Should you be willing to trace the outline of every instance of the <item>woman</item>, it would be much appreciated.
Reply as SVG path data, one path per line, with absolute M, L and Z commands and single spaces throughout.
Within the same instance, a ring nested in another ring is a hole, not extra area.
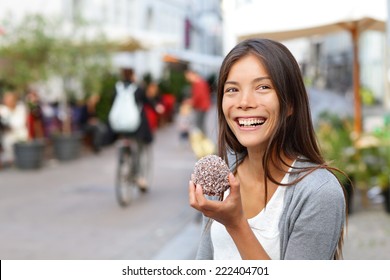
M 230 188 L 220 201 L 209 200 L 203 195 L 201 186 L 195 186 L 191 180 L 189 186 L 189 197 L 190 205 L 204 214 L 205 219 L 197 259 L 338 259 L 342 257 L 343 230 L 346 216 L 346 204 L 343 190 L 339 182 L 332 172 L 334 168 L 329 167 L 324 161 L 317 144 L 310 114 L 309 103 L 299 67 L 290 51 L 280 43 L 265 39 L 250 39 L 240 43 L 226 56 L 221 67 L 218 84 L 217 101 L 219 124 L 219 155 L 228 162 L 228 155 L 232 153 L 234 159 L 229 162 L 232 172 L 229 176 Z

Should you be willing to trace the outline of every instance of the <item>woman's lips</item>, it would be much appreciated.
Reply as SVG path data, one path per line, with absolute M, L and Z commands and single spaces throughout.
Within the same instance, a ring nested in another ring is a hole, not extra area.
M 252 117 L 240 118 L 240 117 L 236 119 L 236 121 L 240 127 L 254 127 L 263 125 L 266 121 L 267 119 L 263 117 Z

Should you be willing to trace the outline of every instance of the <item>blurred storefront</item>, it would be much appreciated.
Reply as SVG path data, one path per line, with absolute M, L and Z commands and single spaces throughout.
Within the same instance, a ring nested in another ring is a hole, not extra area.
M 219 0 L 203 0 L 199 1 L 183 0 L 124 0 L 120 1 L 100 0 L 38 0 L 24 1 L 17 0 L 13 1 L 1 1 L 0 18 L 22 19 L 25 14 L 41 14 L 50 18 L 62 19 L 66 28 L 70 28 L 76 22 L 83 21 L 92 25 L 90 36 L 98 36 L 101 31 L 118 47 L 113 55 L 113 65 L 117 68 L 130 65 L 136 69 L 137 76 L 141 77 L 147 72 L 157 79 L 162 76 L 165 67 L 164 56 L 169 53 L 187 51 L 200 55 L 219 56 L 222 52 L 222 21 Z

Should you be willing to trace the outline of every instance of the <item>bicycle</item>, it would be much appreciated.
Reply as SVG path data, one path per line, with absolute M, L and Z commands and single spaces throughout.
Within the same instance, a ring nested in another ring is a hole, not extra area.
M 136 195 L 137 190 L 139 190 L 143 193 L 147 192 L 148 189 L 142 187 L 137 177 L 140 172 L 145 177 L 150 187 L 151 179 L 151 150 L 135 140 L 127 138 L 124 138 L 119 140 L 118 155 L 115 188 L 116 198 L 120 206 L 125 207 L 131 203 Z

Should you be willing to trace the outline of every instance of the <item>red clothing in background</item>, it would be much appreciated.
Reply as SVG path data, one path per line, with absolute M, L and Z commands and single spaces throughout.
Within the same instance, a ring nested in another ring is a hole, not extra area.
M 145 104 L 144 107 L 144 108 L 149 125 L 150 128 L 152 132 L 155 132 L 158 127 L 159 118 L 158 114 L 149 104 Z
M 211 98 L 210 89 L 208 84 L 205 80 L 201 79 L 197 81 L 192 83 L 192 87 L 191 91 L 192 97 L 191 102 L 192 106 L 195 110 L 202 111 L 208 111 L 211 105 Z

